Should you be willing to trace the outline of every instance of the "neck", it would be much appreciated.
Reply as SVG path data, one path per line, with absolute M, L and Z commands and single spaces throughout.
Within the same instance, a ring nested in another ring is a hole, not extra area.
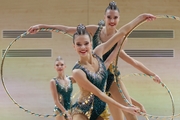
M 105 27 L 104 30 L 104 34 L 108 36 L 111 35 L 115 34 L 117 30 L 113 28 L 111 28 Z
M 79 61 L 79 62 L 81 65 L 92 64 L 93 62 L 93 57 L 92 53 L 90 54 L 86 57 L 81 57 Z
M 65 80 L 65 76 L 64 73 L 59 73 L 61 74 L 58 74 L 57 78 L 60 79 Z

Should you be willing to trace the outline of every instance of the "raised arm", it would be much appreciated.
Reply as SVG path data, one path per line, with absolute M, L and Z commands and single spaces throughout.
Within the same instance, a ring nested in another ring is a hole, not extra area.
M 121 42 L 119 41 L 114 50 L 113 49 L 113 53 L 112 51 L 111 53 L 105 61 L 104 63 L 106 67 L 106 69 L 108 69 L 110 64 L 115 60 L 119 50 Z M 97 52 L 98 52 L 98 51 L 97 50 Z
M 76 32 L 76 28 L 78 27 L 74 27 L 62 25 L 54 25 L 40 24 L 36 24 L 38 25 L 31 26 L 27 31 L 32 34 L 36 34 L 37 33 L 39 29 L 44 28 L 50 28 L 59 30 L 64 32 L 65 33 L 72 35 Z M 87 25 L 86 28 L 89 33 L 93 36 L 94 35 L 96 30 L 98 27 L 97 25 Z
M 74 69 L 73 72 L 73 77 L 78 85 L 84 89 L 90 92 L 91 92 L 98 97 L 103 101 L 109 104 L 115 105 L 114 106 L 119 108 L 123 110 L 132 114 L 133 114 L 137 115 L 139 111 L 139 109 L 135 107 L 127 107 L 120 104 L 111 98 L 106 95 L 106 94 L 101 91 L 95 86 L 91 83 L 90 83 L 86 77 L 85 73 L 81 70 L 77 69 Z
M 120 38 L 122 38 L 132 29 L 137 25 L 143 21 L 145 20 L 150 21 L 155 19 L 156 17 L 154 15 L 150 14 L 145 14 L 145 13 L 138 16 L 127 24 L 123 26 L 118 30 L 116 34 L 115 34 L 106 42 L 102 44 L 95 48 L 100 50 L 97 51 L 101 51 L 102 55 L 99 54 L 99 56 L 101 56 L 108 51 L 120 40 L 122 43 L 122 39 Z

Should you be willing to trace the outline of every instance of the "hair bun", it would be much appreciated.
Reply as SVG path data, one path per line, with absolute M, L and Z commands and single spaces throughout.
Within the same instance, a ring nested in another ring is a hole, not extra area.
M 100 20 L 98 24 L 100 26 L 105 26 L 105 24 L 104 20 Z
M 116 3 L 113 1 L 109 3 L 109 6 L 111 10 L 116 10 L 117 8 Z
M 77 33 L 80 35 L 84 35 L 86 31 L 86 27 L 82 24 L 79 24 L 77 27 Z

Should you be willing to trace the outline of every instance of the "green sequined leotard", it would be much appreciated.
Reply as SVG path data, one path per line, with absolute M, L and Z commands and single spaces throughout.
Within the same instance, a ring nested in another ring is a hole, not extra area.
M 93 49 L 98 46 L 98 45 L 102 43 L 101 39 L 100 38 L 100 33 L 102 29 L 102 26 L 100 25 L 94 35 L 92 40 L 93 42 Z M 108 74 L 107 83 L 106 88 L 106 92 L 109 92 L 110 87 L 114 80 L 114 75 L 111 71 L 113 70 L 110 70 L 110 68 L 107 70 Z M 105 61 L 114 49 L 115 48 L 117 44 L 115 44 L 108 52 L 103 55 L 103 60 Z M 120 75 L 120 71 L 116 71 L 118 72 L 118 75 Z M 113 66 L 112 63 L 111 66 Z
M 85 115 L 91 120 L 96 120 L 99 115 L 105 110 L 106 104 L 106 103 L 102 101 L 96 96 L 92 94 L 88 97 L 88 101 L 87 99 L 82 102 L 77 101 L 73 106 L 72 109 L 72 114 L 81 113 Z M 105 66 L 101 58 L 99 58 L 96 54 L 92 55 L 98 60 L 99 66 L 99 70 L 96 72 L 91 72 L 87 69 L 81 65 L 77 62 L 74 67 L 73 69 L 81 69 L 86 75 L 88 80 L 98 88 L 102 91 L 104 92 L 104 87 L 106 83 L 107 77 L 107 71 Z
M 69 77 L 67 77 L 68 81 L 69 81 L 69 85 L 67 87 L 63 86 L 60 84 L 59 83 L 57 80 L 57 78 L 52 78 L 55 80 L 56 84 L 56 86 L 59 98 L 60 103 L 63 105 L 66 110 L 70 110 L 71 106 L 71 96 L 73 89 L 72 81 L 71 81 Z M 54 112 L 55 110 L 56 114 L 60 114 L 58 113 L 62 114 L 61 110 L 56 106 L 55 105 Z

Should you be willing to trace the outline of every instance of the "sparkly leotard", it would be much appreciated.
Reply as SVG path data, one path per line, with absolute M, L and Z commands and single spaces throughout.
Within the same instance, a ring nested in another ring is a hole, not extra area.
M 92 120 L 96 120 L 99 115 L 105 110 L 106 104 L 106 103 L 102 101 L 96 96 L 92 94 L 83 101 L 85 102 L 80 102 L 78 101 L 74 104 L 72 108 L 72 114 L 81 113 L 87 116 L 88 119 Z M 101 58 L 100 58 L 95 54 L 92 55 L 97 59 L 99 64 L 99 68 L 97 72 L 91 72 L 87 69 L 81 65 L 77 62 L 74 67 L 73 69 L 81 69 L 86 75 L 88 80 L 98 88 L 102 91 L 104 92 L 106 82 L 107 78 L 107 71 L 105 66 Z
M 53 78 L 55 81 L 58 94 L 60 103 L 63 105 L 66 110 L 70 110 L 71 106 L 71 96 L 73 89 L 72 81 L 71 81 L 69 77 L 67 77 L 67 78 L 69 82 L 68 86 L 67 87 L 63 86 L 60 84 L 59 83 L 57 79 L 58 78 Z M 54 110 L 56 114 L 62 114 L 61 110 L 55 105 L 55 106 Z
M 114 74 L 112 68 L 115 66 L 111 64 L 108 70 L 107 69 L 108 75 L 106 88 L 106 92 L 109 92 L 110 87 L 112 83 L 114 80 Z M 98 45 L 102 43 L 102 41 L 100 39 L 100 33 L 102 29 L 102 26 L 99 26 L 93 37 L 93 49 L 98 46 Z M 115 44 L 108 52 L 103 55 L 103 60 L 105 61 L 114 49 L 115 48 L 117 44 Z M 120 75 L 120 71 L 117 71 L 119 75 Z

